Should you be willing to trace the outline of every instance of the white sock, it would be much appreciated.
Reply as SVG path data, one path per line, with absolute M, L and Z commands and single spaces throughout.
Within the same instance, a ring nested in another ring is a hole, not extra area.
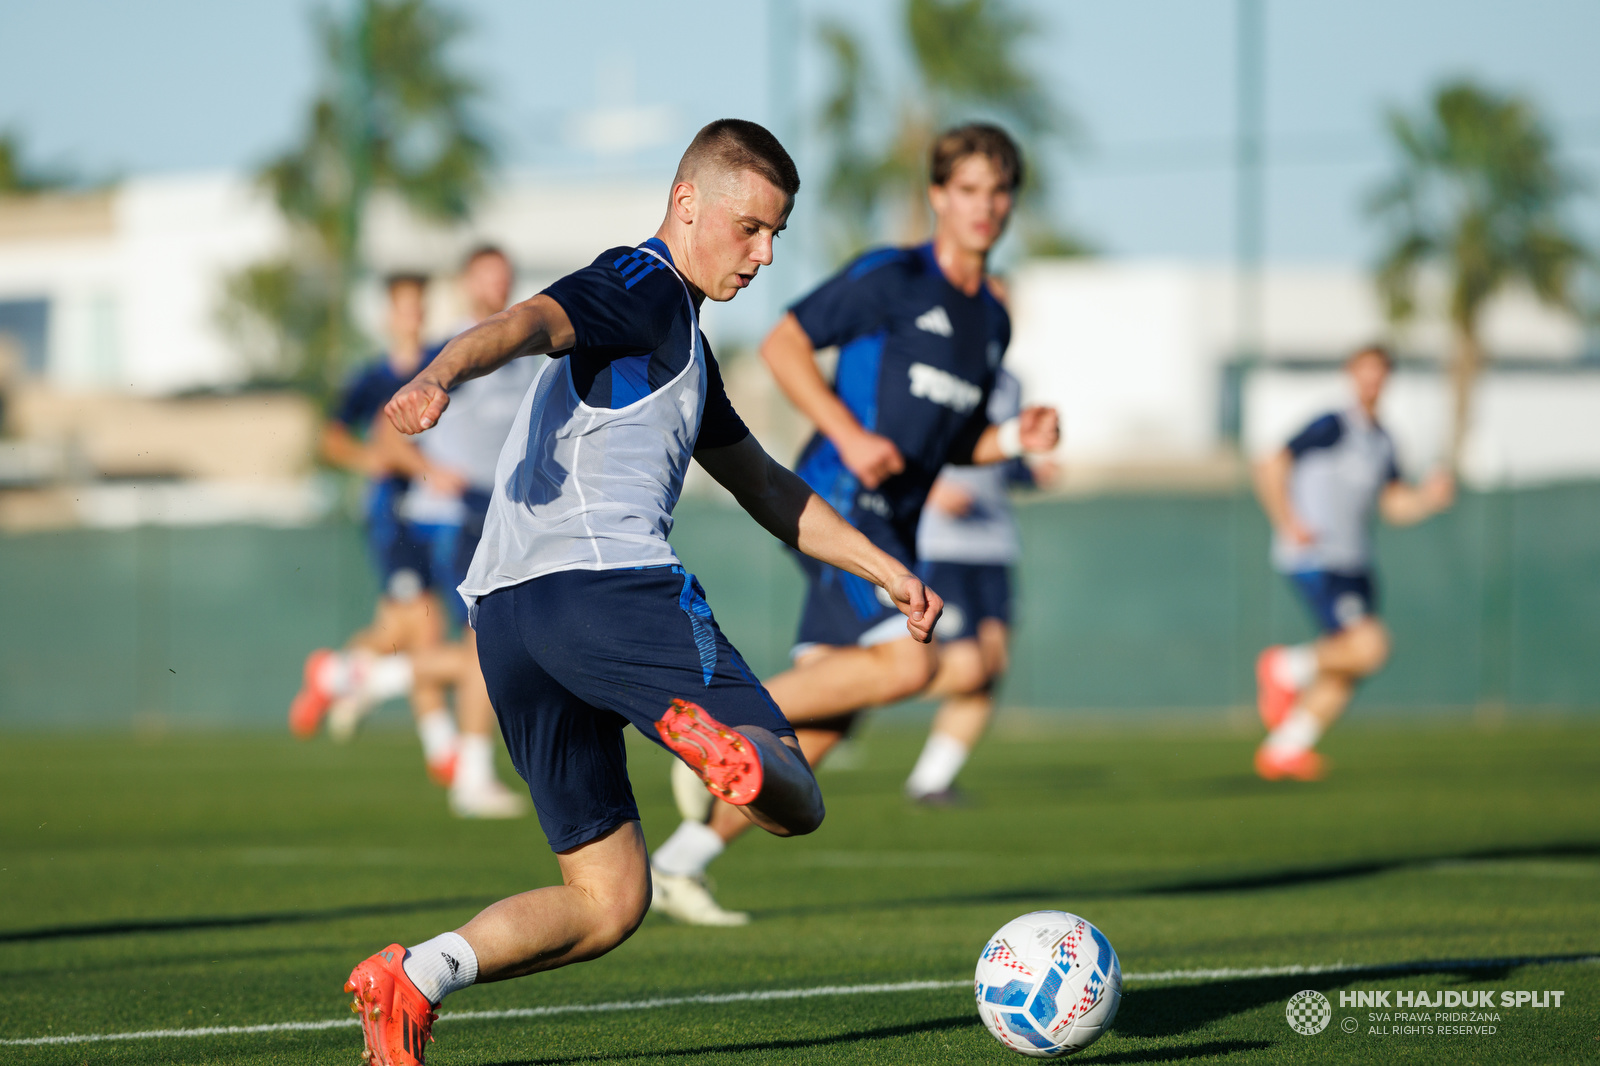
M 402 966 L 406 974 L 432 1004 L 438 1005 L 445 996 L 475 983 L 478 972 L 478 960 L 473 949 L 465 939 L 455 932 L 446 932 L 407 950 Z
M 414 678 L 413 667 L 408 656 L 400 654 L 369 658 L 358 675 L 358 683 L 363 695 L 377 701 L 392 699 L 406 694 L 411 690 Z
M 458 759 L 452 788 L 468 790 L 480 789 L 488 786 L 494 781 L 493 748 L 489 737 L 484 735 L 461 733 L 457 743 Z
M 935 732 L 930 734 L 906 784 L 906 790 L 910 795 L 919 797 L 946 790 L 950 787 L 969 755 L 968 747 L 952 737 Z
M 1311 644 L 1283 646 L 1275 658 L 1273 668 L 1279 682 L 1297 692 L 1306 688 L 1315 680 L 1318 669 L 1315 647 Z
M 652 864 L 661 872 L 673 875 L 696 876 L 702 874 L 710 863 L 726 848 L 721 837 L 707 825 L 692 821 L 684 821 L 662 846 L 652 855 Z
M 425 760 L 431 763 L 447 757 L 453 751 L 457 750 L 458 743 L 456 726 L 450 714 L 442 708 L 425 714 L 417 719 L 417 731 L 422 744 Z
M 1271 732 L 1265 743 L 1268 750 L 1280 755 L 1295 755 L 1312 749 L 1321 737 L 1324 728 L 1320 721 L 1303 708 L 1296 706 L 1278 727 Z

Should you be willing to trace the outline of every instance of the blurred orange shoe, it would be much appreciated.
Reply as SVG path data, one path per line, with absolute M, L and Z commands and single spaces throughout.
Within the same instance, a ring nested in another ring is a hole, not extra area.
M 396 942 L 357 965 L 344 985 L 344 991 L 353 994 L 352 1011 L 360 1016 L 364 1043 L 364 1063 L 368 1066 L 423 1066 L 426 1043 L 432 1042 L 431 1027 L 437 1016 L 432 1005 L 403 971 L 404 947 Z
M 1326 769 L 1325 759 L 1312 749 L 1294 753 L 1284 753 L 1272 751 L 1264 743 L 1256 752 L 1254 763 L 1256 771 L 1263 779 L 1271 781 L 1285 779 L 1304 781 L 1318 781 L 1324 776 Z
M 699 775 L 711 792 L 728 803 L 741 806 L 752 802 L 759 794 L 763 781 L 763 770 L 759 755 L 749 738 L 721 724 L 698 705 L 682 699 L 675 699 L 656 727 L 665 744 Z
M 336 660 L 337 653 L 330 649 L 322 648 L 311 653 L 306 660 L 303 671 L 303 685 L 292 701 L 289 711 L 289 727 L 294 736 L 304 739 L 315 735 L 337 694 L 328 691 L 321 681 L 328 668 Z
M 459 760 L 458 751 L 453 747 L 448 751 L 426 761 L 427 774 L 432 781 L 443 788 L 449 788 L 453 785 Z
M 1259 715 L 1268 730 L 1275 729 L 1290 712 L 1298 695 L 1297 690 L 1280 682 L 1276 659 L 1283 654 L 1284 646 L 1276 645 L 1267 648 L 1260 653 L 1256 663 L 1257 695 Z

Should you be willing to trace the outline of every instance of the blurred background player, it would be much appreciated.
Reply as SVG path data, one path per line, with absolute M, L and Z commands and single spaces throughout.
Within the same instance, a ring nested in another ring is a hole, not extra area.
M 1316 780 L 1324 774 L 1324 761 L 1313 747 L 1346 708 L 1358 683 L 1384 666 L 1390 647 L 1388 632 L 1378 617 L 1371 536 L 1374 509 L 1397 526 L 1417 523 L 1449 507 L 1454 497 L 1454 477 L 1442 470 L 1415 488 L 1402 481 L 1392 440 L 1377 420 L 1377 408 L 1394 362 L 1387 349 L 1372 345 L 1353 354 L 1345 366 L 1356 402 L 1349 407 L 1316 419 L 1254 470 L 1257 495 L 1273 527 L 1273 564 L 1292 581 L 1323 635 L 1313 643 L 1265 648 L 1257 660 L 1258 706 L 1269 733 L 1254 757 L 1257 772 L 1266 779 Z
M 345 656 L 321 648 L 306 659 L 303 687 L 291 703 L 288 724 L 297 737 L 313 736 L 326 717 L 336 738 L 347 738 L 372 701 L 368 693 L 376 690 L 398 696 L 409 691 L 429 776 L 445 787 L 452 783 L 457 759 L 457 730 L 440 685 L 413 685 L 408 664 L 394 659 L 394 654 L 437 648 L 445 637 L 441 604 L 428 582 L 431 571 L 430 545 L 397 514 L 397 505 L 408 489 L 408 478 L 374 437 L 374 420 L 392 395 L 432 360 L 438 349 L 423 345 L 427 278 L 416 274 L 396 274 L 387 278 L 389 347 L 383 356 L 354 371 L 341 393 L 318 441 L 322 456 L 332 465 L 367 476 L 365 511 L 369 549 L 382 586 L 371 624 L 348 639 Z
M 945 609 L 934 635 L 940 640 L 938 670 L 922 696 L 942 698 L 926 743 L 904 787 L 909 798 L 934 807 L 961 802 L 962 797 L 953 782 L 991 721 L 995 689 L 1008 665 L 1013 570 L 1022 549 L 1008 493 L 1010 486 L 1032 486 L 1052 480 L 1055 467 L 1044 460 L 1036 467 L 1019 458 L 996 464 L 945 467 L 929 492 L 918 529 L 917 550 L 923 579 L 943 597 Z M 990 423 L 1001 424 L 1021 414 L 1021 383 L 1002 366 L 987 406 Z
M 986 276 L 988 254 L 1003 233 L 1023 174 L 1020 152 L 1011 137 L 996 126 L 971 123 L 938 136 L 931 151 L 929 198 L 935 218 L 934 239 L 917 247 L 870 250 L 797 303 L 768 336 L 760 351 L 783 392 L 819 429 L 804 449 L 795 471 L 877 546 L 911 568 L 916 565 L 916 530 L 927 494 L 944 465 L 996 463 L 1032 451 L 1052 451 L 1058 440 L 1056 412 L 1035 407 L 1002 424 L 990 424 L 986 406 L 1011 333 L 1009 316 Z M 929 684 L 938 669 L 938 649 L 909 638 L 896 610 L 865 580 L 813 560 L 800 559 L 809 584 L 790 670 L 768 681 L 768 689 L 795 729 L 813 767 L 846 735 L 857 712 L 912 696 Z M 694 806 L 654 858 L 656 905 L 668 915 L 696 924 L 743 924 L 749 915 L 721 909 L 703 883 L 704 869 L 747 824 L 731 807 L 718 803 L 703 822 Z M 835 382 L 829 385 L 816 363 L 817 348 L 840 347 Z
M 362 669 L 350 657 L 340 677 L 353 693 L 346 703 L 365 709 L 407 690 L 433 692 L 445 687 L 454 688 L 459 739 L 449 798 L 452 811 L 462 817 L 516 817 L 528 813 L 528 801 L 499 782 L 493 767 L 495 718 L 478 661 L 476 642 L 462 599 L 454 590 L 465 578 L 480 537 L 494 482 L 494 467 L 522 400 L 539 367 L 540 359 L 520 359 L 457 387 L 450 406 L 433 431 L 411 441 L 380 418 L 370 437 L 384 464 L 409 480 L 395 510 L 413 539 L 427 547 L 427 584 L 438 591 L 461 630 L 460 643 L 424 645 L 396 652 L 374 668 Z M 453 332 L 459 333 L 506 308 L 515 274 L 509 260 L 499 248 L 487 245 L 474 249 L 466 259 L 460 281 L 471 318 Z

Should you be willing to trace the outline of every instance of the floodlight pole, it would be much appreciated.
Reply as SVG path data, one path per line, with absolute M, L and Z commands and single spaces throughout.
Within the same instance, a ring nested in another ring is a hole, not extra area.
M 1236 358 L 1247 365 L 1263 355 L 1262 272 L 1265 227 L 1264 208 L 1264 23 L 1263 0 L 1236 0 L 1236 180 L 1235 231 L 1236 281 L 1235 332 Z
M 800 149 L 801 131 L 797 112 L 798 78 L 798 55 L 801 33 L 800 0 L 766 0 L 766 21 L 768 53 L 767 113 L 771 131 L 799 163 L 803 155 Z M 791 227 L 786 234 L 786 253 L 781 262 L 775 260 L 771 278 L 765 291 L 769 309 L 768 320 L 774 323 L 787 305 L 792 294 L 792 279 L 799 276 L 799 262 L 805 250 L 799 234 L 805 227 Z
M 1259 520 L 1248 490 L 1248 462 L 1243 440 L 1244 394 L 1249 370 L 1262 359 L 1264 345 L 1262 279 L 1265 225 L 1264 212 L 1264 0 L 1236 0 L 1235 288 L 1234 352 L 1222 376 L 1221 428 L 1225 439 L 1232 443 L 1240 460 L 1233 506 L 1233 531 L 1235 542 L 1235 659 L 1240 667 L 1233 672 L 1234 704 L 1247 704 L 1252 685 L 1249 653 L 1266 635 L 1267 598 L 1253 536 L 1248 533 Z

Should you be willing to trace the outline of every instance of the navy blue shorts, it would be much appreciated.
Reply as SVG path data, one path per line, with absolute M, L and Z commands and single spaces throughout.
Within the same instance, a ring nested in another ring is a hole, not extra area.
M 662 566 L 627 570 L 556 572 L 480 597 L 475 618 L 480 664 L 512 761 L 529 790 L 551 849 L 559 853 L 586 843 L 639 816 L 627 774 L 623 729 L 630 722 L 649 739 L 661 743 L 654 726 L 676 697 L 691 700 L 728 726 L 760 726 L 780 736 L 794 736 L 792 728 L 717 625 L 697 580 L 680 566 Z
M 853 574 L 795 552 L 807 580 L 807 590 L 792 655 L 797 656 L 814 646 L 869 646 L 908 636 L 904 617 L 877 586 Z
M 943 561 L 932 561 L 923 563 L 919 569 L 925 583 L 943 599 L 945 607 L 935 631 L 936 636 L 945 641 L 976 638 L 979 624 L 984 619 L 995 619 L 1010 625 L 1012 597 L 1011 567 L 998 564 L 977 564 Z
M 1290 574 L 1290 579 L 1300 593 L 1314 619 L 1324 633 L 1335 633 L 1360 620 L 1376 613 L 1377 603 L 1376 588 L 1370 572 L 1340 573 L 1329 571 L 1306 571 Z

